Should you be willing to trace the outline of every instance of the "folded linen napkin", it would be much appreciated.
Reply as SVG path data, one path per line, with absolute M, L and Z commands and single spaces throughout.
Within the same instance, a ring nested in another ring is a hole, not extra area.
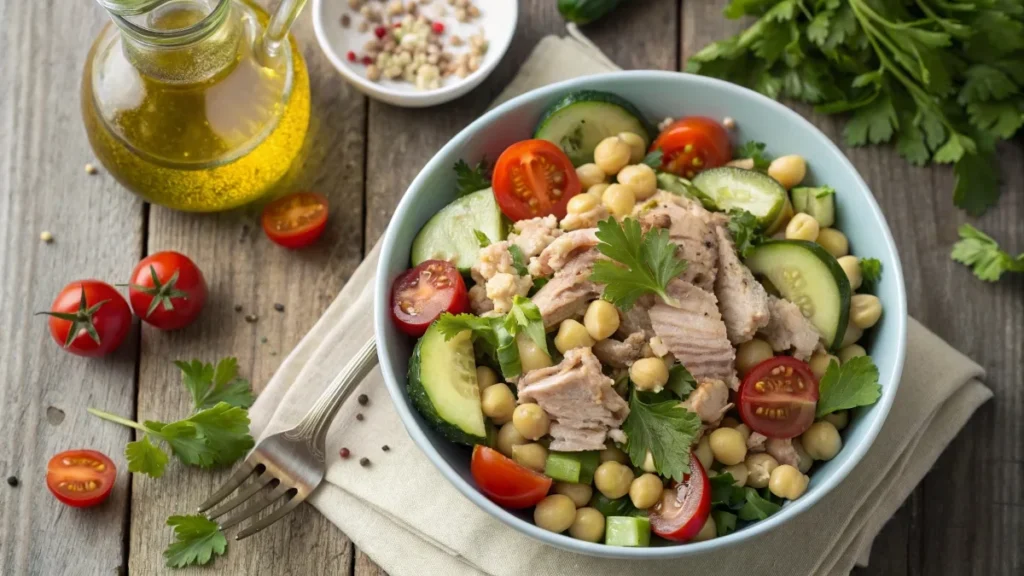
M 311 503 L 392 576 L 510 576 L 523 574 L 608 576 L 637 573 L 654 576 L 679 573 L 678 561 L 629 562 L 581 556 L 541 544 L 509 528 L 476 507 L 449 484 L 409 438 L 389 398 L 378 368 L 361 383 L 358 391 L 371 399 L 367 407 L 351 402 L 342 408 L 329 432 L 327 481 L 309 498 Z M 911 318 L 908 327 L 908 349 L 902 383 L 888 419 L 870 451 L 845 480 L 812 509 L 754 542 L 687 560 L 687 568 L 697 574 L 737 570 L 756 575 L 774 573 L 781 567 L 790 575 L 847 575 L 856 563 L 866 566 L 872 541 L 979 405 L 992 395 L 978 380 L 984 371 Z M 265 434 L 286 429 L 299 420 L 330 380 L 372 333 L 373 285 L 380 245 L 372 250 L 324 315 L 284 362 L 250 411 L 255 431 Z M 498 101 L 551 82 L 614 69 L 614 65 L 584 39 L 551 37 L 542 40 Z M 342 446 L 350 449 L 353 457 L 344 461 L 337 455 Z M 370 467 L 360 467 L 358 459 L 365 456 L 371 460 Z M 358 411 L 367 416 L 362 422 L 354 418 Z

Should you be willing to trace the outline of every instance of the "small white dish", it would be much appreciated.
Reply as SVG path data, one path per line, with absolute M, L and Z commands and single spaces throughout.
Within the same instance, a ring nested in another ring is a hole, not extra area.
M 350 62 L 347 56 L 350 51 L 361 57 L 366 43 L 374 38 L 373 27 L 365 33 L 359 32 L 358 25 L 364 19 L 357 10 L 351 9 L 347 0 L 313 0 L 313 18 L 315 34 L 321 48 L 333 65 L 347 81 L 369 97 L 397 106 L 414 108 L 437 105 L 460 97 L 478 85 L 494 70 L 509 46 L 515 30 L 518 16 L 518 0 L 475 0 L 481 14 L 470 22 L 462 23 L 456 21 L 453 7 L 445 0 L 435 0 L 428 5 L 418 6 L 431 21 L 437 19 L 438 9 L 443 6 L 447 14 L 439 19 L 445 25 L 445 36 L 457 35 L 464 40 L 482 30 L 489 45 L 478 69 L 464 78 L 453 74 L 443 78 L 440 89 L 420 90 L 413 83 L 400 80 L 369 80 L 366 75 L 366 66 L 359 61 Z M 370 1 L 371 5 L 380 8 L 386 7 L 389 1 Z M 468 49 L 468 44 L 460 48 L 446 48 L 457 55 Z M 351 24 L 345 28 L 340 21 L 347 14 Z

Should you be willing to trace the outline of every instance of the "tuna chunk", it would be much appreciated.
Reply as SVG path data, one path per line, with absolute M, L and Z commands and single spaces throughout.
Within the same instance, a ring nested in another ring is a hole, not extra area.
M 620 326 L 616 333 L 621 338 L 625 338 L 635 333 L 640 332 L 648 339 L 655 336 L 648 311 L 655 304 L 655 297 L 652 295 L 645 295 L 640 297 L 629 311 L 623 311 L 619 308 Z
M 572 259 L 583 252 L 588 251 L 599 243 L 596 236 L 597 228 L 587 228 L 569 232 L 560 236 L 549 245 L 536 257 L 530 260 L 529 271 L 534 276 L 548 276 L 561 269 Z
M 593 347 L 593 352 L 603 364 L 615 368 L 627 368 L 634 362 L 642 357 L 642 350 L 646 339 L 642 331 L 629 335 L 624 341 L 610 338 L 597 342 Z
M 649 311 L 650 318 L 653 330 L 675 357 L 686 367 L 696 380 L 719 379 L 735 390 L 739 386 L 734 367 L 735 352 L 727 337 L 727 330 L 717 307 L 717 300 L 713 293 L 705 291 L 688 282 L 673 279 L 668 288 L 669 294 L 678 301 L 678 308 L 659 301 Z
M 583 315 L 590 301 L 598 297 L 603 290 L 602 286 L 589 280 L 598 254 L 595 249 L 574 257 L 562 268 L 541 288 L 532 297 L 533 303 L 537 305 L 543 317 L 545 328 L 555 327 L 563 320 Z
M 687 260 L 688 264 L 687 269 L 680 278 L 710 292 L 713 290 L 718 264 L 718 250 L 714 222 L 718 221 L 713 215 L 697 203 L 666 192 L 658 192 L 648 201 L 638 205 L 636 211 L 640 224 L 644 229 L 657 228 L 667 229 L 671 240 L 679 246 L 679 256 Z
M 550 432 L 553 439 L 550 445 L 550 450 L 567 451 L 603 450 L 610 431 L 618 429 L 628 416 L 629 406 L 612 388 L 614 381 L 602 373 L 601 364 L 590 348 L 576 348 L 566 352 L 563 361 L 556 366 L 530 371 L 518 383 L 519 403 L 536 402 L 548 415 L 552 421 Z
M 519 246 L 527 260 L 539 254 L 558 237 L 563 233 L 558 227 L 558 220 L 554 215 L 545 216 L 514 222 L 513 230 L 508 237 L 508 241 Z
M 599 222 L 609 217 L 609 211 L 603 204 L 598 203 L 595 207 L 585 212 L 577 214 L 569 214 L 562 220 L 560 225 L 562 229 L 571 231 L 586 228 L 595 228 Z
M 765 444 L 768 454 L 775 458 L 781 464 L 787 464 L 796 468 L 802 472 L 806 472 L 810 467 L 813 461 L 809 455 L 805 452 L 798 438 L 788 439 L 768 438 Z
M 770 319 L 768 323 L 761 331 L 767 341 L 775 351 L 780 352 L 792 349 L 794 357 L 807 361 L 819 344 L 820 334 L 810 321 L 802 314 L 798 306 L 787 300 L 769 295 L 768 302 L 770 313 Z
M 752 339 L 757 331 L 768 324 L 770 317 L 768 305 L 768 295 L 763 287 L 754 277 L 750 270 L 740 262 L 728 230 L 720 226 L 716 230 L 718 241 L 719 268 L 714 285 L 714 290 L 727 331 L 730 342 L 736 346 Z
M 468 294 L 471 308 L 474 314 L 481 315 L 494 310 L 494 302 L 486 296 L 486 286 L 477 284 L 470 288 Z
M 724 415 L 733 405 L 729 400 L 729 387 L 720 379 L 708 379 L 700 382 L 699 386 L 692 392 L 686 401 L 690 410 L 696 413 L 704 423 L 718 423 Z
M 746 443 L 748 451 L 753 453 L 764 452 L 767 450 L 765 445 L 768 438 L 764 435 L 755 431 L 751 431 L 747 439 Z

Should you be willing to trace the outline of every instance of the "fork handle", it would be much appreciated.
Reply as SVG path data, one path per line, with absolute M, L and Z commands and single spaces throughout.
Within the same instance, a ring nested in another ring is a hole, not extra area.
M 327 430 L 336 413 L 362 380 L 378 363 L 375 338 L 371 337 L 357 352 L 343 369 L 331 382 L 312 407 L 295 427 L 285 433 L 286 436 L 307 441 L 314 452 L 322 461 Z

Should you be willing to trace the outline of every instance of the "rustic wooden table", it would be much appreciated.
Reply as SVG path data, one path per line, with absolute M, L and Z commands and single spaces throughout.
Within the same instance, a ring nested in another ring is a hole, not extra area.
M 18 476 L 21 486 L 0 485 L 0 574 L 163 574 L 162 551 L 171 537 L 164 519 L 187 509 L 219 485 L 224 476 L 172 465 L 163 479 L 127 476 L 121 453 L 132 432 L 86 415 L 86 405 L 147 419 L 173 419 L 189 409 L 172 359 L 239 357 L 242 372 L 260 389 L 334 296 L 385 228 L 395 204 L 420 167 L 449 138 L 485 110 L 541 37 L 564 30 L 553 0 L 522 0 L 516 38 L 497 71 L 480 87 L 459 101 L 426 111 L 396 108 L 366 99 L 335 74 L 315 43 L 308 12 L 295 30 L 310 66 L 313 95 L 312 149 L 300 185 L 329 195 L 333 213 L 319 248 L 292 254 L 265 240 L 252 209 L 200 217 L 144 204 L 103 173 L 87 177 L 82 166 L 94 161 L 81 124 L 78 99 L 79 76 L 88 47 L 107 18 L 93 2 L 1 0 L 0 5 L 0 71 L 0 283 L 0 477 Z M 858 575 L 1010 575 L 1024 572 L 1024 276 L 1007 278 L 997 285 L 984 284 L 947 257 L 964 215 L 951 207 L 952 171 L 912 168 L 889 149 L 846 150 L 876 194 L 891 223 L 904 265 L 911 313 L 986 368 L 995 399 L 982 408 L 888 525 L 874 545 L 871 566 Z M 181 332 L 164 333 L 142 326 L 112 358 L 90 361 L 62 353 L 48 337 L 45 320 L 31 314 L 44 309 L 65 282 L 89 276 L 122 283 L 140 256 L 169 248 L 191 255 L 206 273 L 212 297 L 198 323 Z M 720 17 L 724 0 L 648 0 L 631 2 L 586 31 L 611 58 L 625 68 L 679 70 L 688 54 L 738 28 Z M 380 570 L 312 508 L 305 506 L 263 534 L 235 547 L 206 574 L 380 574 Z M 112 455 L 122 466 L 111 499 L 98 509 L 77 510 L 58 505 L 42 485 L 46 462 L 54 452 L 86 446 Z M 1015 144 L 1001 149 L 1006 189 L 999 206 L 980 220 L 980 226 L 1010 247 L 1024 251 L 1024 149 Z M 815 123 L 837 141 L 840 130 L 835 120 L 813 116 Z M 246 323 L 233 305 L 260 316 L 257 323 Z M 52 245 L 39 242 L 43 229 L 55 234 Z

